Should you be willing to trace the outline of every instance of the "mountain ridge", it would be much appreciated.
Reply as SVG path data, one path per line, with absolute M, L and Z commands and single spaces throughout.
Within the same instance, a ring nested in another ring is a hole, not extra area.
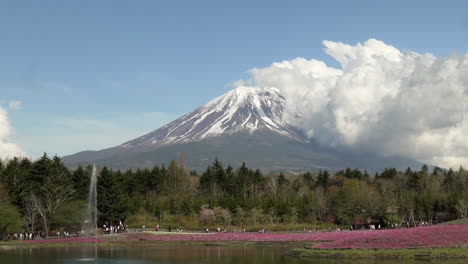
M 156 147 L 164 145 L 197 141 L 207 138 L 223 135 L 227 135 L 242 131 L 248 131 L 251 133 L 257 130 L 270 130 L 274 132 L 291 138 L 298 141 L 307 142 L 307 139 L 303 133 L 283 119 L 284 99 L 276 88 L 262 88 L 238 87 L 210 101 L 206 104 L 158 129 L 135 139 L 126 142 L 118 146 L 122 148 L 142 147 Z
M 114 147 L 96 151 L 84 151 L 63 158 L 64 162 L 70 166 L 90 164 L 105 165 L 121 169 L 144 167 L 148 168 L 157 164 L 166 163 L 182 154 L 186 157 L 189 167 L 200 170 L 206 168 L 216 157 L 234 166 L 246 161 L 249 166 L 270 170 L 317 170 L 321 169 L 336 170 L 346 167 L 351 167 L 374 170 L 392 165 L 404 168 L 420 163 L 411 160 L 398 157 L 387 157 L 339 151 L 331 148 L 325 148 L 307 137 L 302 130 L 292 125 L 290 121 L 300 122 L 301 118 L 299 114 L 293 115 L 294 120 L 287 120 L 283 117 L 285 106 L 285 99 L 276 88 L 265 88 L 239 87 L 216 98 L 162 127 L 144 135 Z M 372 162 L 376 164 L 367 164 L 365 160 Z

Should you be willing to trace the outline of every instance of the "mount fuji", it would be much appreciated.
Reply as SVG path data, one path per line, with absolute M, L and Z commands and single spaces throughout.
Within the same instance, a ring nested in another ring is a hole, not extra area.
M 231 135 L 240 132 L 248 132 L 252 134 L 257 131 L 268 131 L 301 142 L 306 142 L 307 140 L 303 134 L 299 130 L 282 119 L 282 114 L 284 109 L 285 101 L 276 88 L 258 88 L 240 87 L 214 99 L 206 104 L 157 130 L 143 136 L 120 145 L 121 148 L 143 148 L 148 147 L 153 148 L 173 144 L 192 142 L 210 138 Z
M 189 168 L 196 170 L 203 170 L 217 158 L 226 163 L 237 166 L 244 162 L 249 166 L 267 171 L 297 171 L 327 169 L 332 171 L 348 167 L 364 169 L 372 171 L 390 167 L 404 168 L 409 167 L 421 167 L 419 162 L 399 157 L 382 157 L 367 153 L 357 153 L 353 151 L 332 149 L 321 146 L 308 137 L 298 128 L 292 125 L 302 119 L 299 113 L 284 119 L 285 99 L 276 88 L 239 87 L 220 96 L 189 113 L 152 132 L 114 147 L 98 151 L 85 151 L 72 155 L 63 157 L 63 162 L 72 167 L 89 164 L 104 165 L 118 169 L 141 168 L 150 168 L 157 164 L 167 163 L 171 160 L 183 155 Z

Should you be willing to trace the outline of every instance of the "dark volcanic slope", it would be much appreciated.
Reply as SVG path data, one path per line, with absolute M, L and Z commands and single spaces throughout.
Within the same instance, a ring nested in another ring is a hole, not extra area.
M 418 162 L 400 158 L 387 158 L 370 155 L 343 152 L 322 148 L 309 142 L 302 132 L 283 119 L 284 99 L 275 88 L 254 88 L 240 87 L 217 98 L 161 128 L 143 136 L 114 147 L 98 151 L 85 151 L 72 155 L 63 158 L 64 162 L 71 167 L 81 164 L 90 164 L 105 165 L 119 169 L 151 167 L 157 164 L 167 163 L 183 153 L 190 168 L 200 170 L 205 169 L 217 156 L 226 163 L 237 166 L 245 161 L 249 166 L 267 171 L 274 170 L 315 170 L 322 169 L 335 170 L 349 167 L 373 170 L 389 167 L 405 168 L 409 166 L 421 166 Z M 301 119 L 297 114 L 296 118 Z
M 380 157 L 373 155 L 354 155 L 348 152 L 338 152 L 334 150 L 322 148 L 310 143 L 301 143 L 273 133 L 259 131 L 253 134 L 242 132 L 227 136 L 210 138 L 199 141 L 164 146 L 157 149 L 136 153 L 116 153 L 112 155 L 105 155 L 101 152 L 88 152 L 66 158 L 66 162 L 75 166 L 79 164 L 85 165 L 91 163 L 101 166 L 106 165 L 118 169 L 150 168 L 157 164 L 168 164 L 170 160 L 179 157 L 182 153 L 186 159 L 189 168 L 202 171 L 218 157 L 224 163 L 236 167 L 245 161 L 248 166 L 261 169 L 265 171 L 300 171 L 309 170 L 313 171 L 326 169 L 330 171 L 334 171 L 348 167 L 366 169 L 370 171 L 376 171 L 388 167 L 395 167 L 403 169 L 408 166 L 420 168 L 422 164 L 411 160 L 394 157 Z M 73 160 L 70 158 L 78 158 Z

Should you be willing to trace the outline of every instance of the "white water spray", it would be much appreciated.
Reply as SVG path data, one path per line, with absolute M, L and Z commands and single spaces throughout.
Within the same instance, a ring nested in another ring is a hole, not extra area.
M 97 175 L 96 168 L 94 165 L 90 181 L 88 197 L 88 204 L 86 214 L 85 221 L 83 229 L 85 235 L 89 235 L 90 236 L 92 235 L 97 236 Z

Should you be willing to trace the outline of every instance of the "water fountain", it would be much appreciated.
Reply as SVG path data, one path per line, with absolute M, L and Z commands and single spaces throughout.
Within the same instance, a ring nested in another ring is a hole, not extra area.
M 97 237 L 94 243 L 94 256 L 91 258 L 87 257 L 80 259 L 80 261 L 97 261 L 97 238 L 98 234 L 97 223 L 97 175 L 96 168 L 94 165 L 93 168 L 90 180 L 88 196 L 86 213 L 82 230 L 82 235 L 93 236 Z
M 92 174 L 91 176 L 89 188 L 88 199 L 87 209 L 84 224 L 82 230 L 84 233 L 83 235 L 93 236 L 91 235 L 97 236 L 97 180 L 97 175 L 96 168 L 97 167 L 93 166 Z

